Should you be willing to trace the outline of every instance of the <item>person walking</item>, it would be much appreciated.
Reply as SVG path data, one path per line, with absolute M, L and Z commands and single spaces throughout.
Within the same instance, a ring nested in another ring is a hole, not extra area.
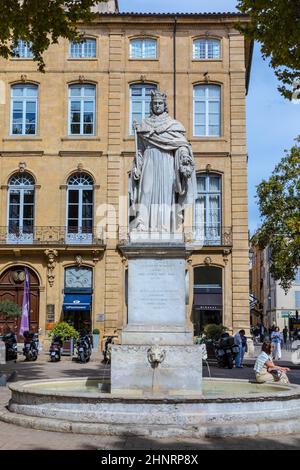
M 257 359 L 254 366 L 254 370 L 256 375 L 256 380 L 258 383 L 273 382 L 279 382 L 284 384 L 288 384 L 289 380 L 286 374 L 290 369 L 281 367 L 274 364 L 271 356 L 272 350 L 272 343 L 268 341 L 265 341 L 262 346 L 262 350 Z
M 242 336 L 245 336 L 245 330 L 240 330 L 239 332 L 235 334 L 234 339 L 234 344 L 239 347 L 239 351 L 235 359 L 235 364 L 236 368 L 243 368 L 242 363 L 243 344 L 242 343 Z
M 284 344 L 286 345 L 287 343 L 288 334 L 288 330 L 287 326 L 285 326 L 282 333 L 283 333 Z
M 245 353 L 248 351 L 247 341 L 247 337 L 245 336 L 245 332 L 243 335 L 240 331 L 240 334 L 242 342 L 241 360 L 240 365 L 241 366 L 243 367 L 243 362 Z M 243 329 L 242 331 L 244 331 Z
M 272 332 L 271 337 L 271 341 L 273 349 L 273 356 L 275 360 L 280 360 L 281 358 L 281 351 L 282 333 L 281 334 L 280 331 L 279 327 L 275 327 L 275 330 Z

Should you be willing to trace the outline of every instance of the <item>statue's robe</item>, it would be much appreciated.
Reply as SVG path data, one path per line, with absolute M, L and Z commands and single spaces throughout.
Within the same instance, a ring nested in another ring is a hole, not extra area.
M 181 123 L 170 118 L 166 112 L 159 116 L 153 115 L 142 122 L 137 132 L 137 153 L 131 176 L 131 201 L 136 210 L 136 225 L 139 230 L 161 232 L 175 232 L 183 221 L 183 212 L 186 205 L 194 203 L 196 196 L 196 178 L 194 168 L 194 159 L 191 146 L 185 136 L 185 129 Z M 188 178 L 184 177 L 180 170 L 182 159 L 187 156 L 192 163 L 192 175 Z

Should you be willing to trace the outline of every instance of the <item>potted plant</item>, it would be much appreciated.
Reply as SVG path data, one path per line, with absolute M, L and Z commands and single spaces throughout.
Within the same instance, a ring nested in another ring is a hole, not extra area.
M 58 322 L 48 335 L 51 337 L 56 336 L 60 336 L 63 342 L 63 352 L 64 352 L 71 355 L 73 354 L 73 348 L 74 340 L 78 339 L 79 334 L 72 326 L 65 322 Z
M 215 357 L 215 353 L 214 342 L 215 342 L 221 337 L 222 333 L 226 332 L 228 329 L 224 326 L 221 323 L 220 325 L 214 324 L 209 324 L 204 327 L 204 332 L 202 336 L 198 338 L 196 338 L 195 343 L 198 344 L 205 343 L 207 352 L 209 358 L 213 358 Z
M 94 328 L 92 333 L 93 335 L 93 350 L 94 348 L 97 352 L 99 347 L 100 330 L 96 328 Z

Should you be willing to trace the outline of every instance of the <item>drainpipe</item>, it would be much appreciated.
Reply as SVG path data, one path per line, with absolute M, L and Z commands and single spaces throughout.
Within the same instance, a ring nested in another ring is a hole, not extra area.
M 176 44 L 177 24 L 177 16 L 175 16 L 174 19 L 173 39 L 173 89 L 174 101 L 173 105 L 174 109 L 174 119 L 176 119 L 176 73 Z

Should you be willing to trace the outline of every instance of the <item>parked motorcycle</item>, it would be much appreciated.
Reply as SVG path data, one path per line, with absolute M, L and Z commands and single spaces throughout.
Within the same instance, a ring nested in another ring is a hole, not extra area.
M 108 336 L 106 339 L 104 346 L 103 354 L 104 358 L 104 362 L 107 364 L 110 364 L 111 362 L 111 347 L 113 343 L 114 339 L 114 336 Z
M 57 362 L 61 360 L 61 351 L 63 344 L 62 338 L 59 336 L 54 336 L 52 340 L 52 342 L 50 346 L 49 353 L 51 362 Z
M 23 355 L 25 356 L 25 360 L 28 361 L 36 361 L 38 357 L 39 345 L 38 334 L 33 332 L 27 331 L 26 330 L 23 334 L 24 340 Z
M 239 347 L 234 344 L 234 338 L 227 333 L 223 333 L 218 341 L 214 344 L 215 348 L 215 353 L 217 360 L 218 366 L 224 368 L 228 367 L 229 369 L 233 369 L 234 361 L 239 352 Z
M 17 341 L 16 336 L 13 332 L 9 332 L 5 334 L 4 334 L 2 338 L 3 342 L 5 343 L 6 353 L 6 361 L 12 361 L 12 360 L 16 362 L 17 358 Z
M 92 352 L 92 344 L 89 335 L 84 335 L 79 337 L 76 344 L 77 352 L 77 360 L 81 363 L 85 363 L 89 362 Z

